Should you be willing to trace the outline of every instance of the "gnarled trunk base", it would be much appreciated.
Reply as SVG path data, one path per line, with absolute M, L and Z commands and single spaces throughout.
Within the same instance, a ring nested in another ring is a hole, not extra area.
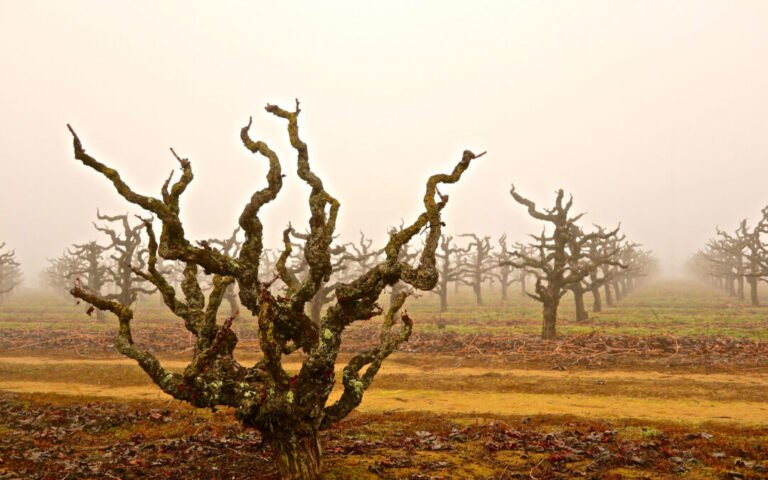
M 272 449 L 275 461 L 282 480 L 320 480 L 322 472 L 322 461 L 321 450 L 318 437 L 316 432 L 305 434 L 283 432 L 266 440 Z
M 556 338 L 556 322 L 558 305 L 556 304 L 552 305 L 544 304 L 543 309 L 542 339 L 549 340 Z

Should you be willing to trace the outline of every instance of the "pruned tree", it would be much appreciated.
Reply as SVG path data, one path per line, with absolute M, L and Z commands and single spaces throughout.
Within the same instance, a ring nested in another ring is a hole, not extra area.
M 740 301 L 745 299 L 744 286 L 745 281 L 749 286 L 751 306 L 759 306 L 758 283 L 768 275 L 768 251 L 760 236 L 768 230 L 768 206 L 762 210 L 763 217 L 753 229 L 749 227 L 746 219 L 741 221 L 732 235 L 716 227 L 716 237 L 708 241 L 704 249 L 700 250 L 688 260 L 687 267 L 691 273 L 710 282 L 715 286 L 721 288 L 730 295 L 738 297 Z
M 625 242 L 622 246 L 618 254 L 618 259 L 624 266 L 617 274 L 623 286 L 623 292 L 625 296 L 631 293 L 638 285 L 642 280 L 654 274 L 657 268 L 657 260 L 651 251 L 646 251 L 639 248 L 641 244 Z
M 64 251 L 60 256 L 52 259 L 48 259 L 48 266 L 43 273 L 43 277 L 45 284 L 57 293 L 69 295 L 69 291 L 78 275 L 76 272 L 80 272 L 84 270 L 84 263 L 82 258 Z
M 435 254 L 438 261 L 439 280 L 432 292 L 438 295 L 440 300 L 440 313 L 448 311 L 448 286 L 450 282 L 455 282 L 460 281 L 464 273 L 463 269 L 464 267 L 460 257 L 462 253 L 466 253 L 468 248 L 460 248 L 454 245 L 452 236 L 442 235 L 440 241 L 440 248 Z
M 744 271 L 744 277 L 750 289 L 750 302 L 752 306 L 759 306 L 760 304 L 758 289 L 758 285 L 761 278 L 766 276 L 768 269 L 766 263 L 766 251 L 760 237 L 760 233 L 761 223 L 755 228 L 751 229 L 747 226 L 747 222 L 744 218 L 735 233 L 738 242 L 743 245 Z
M 717 237 L 709 240 L 705 249 L 701 252 L 707 259 L 711 263 L 715 266 L 713 273 L 715 273 L 723 279 L 724 289 L 729 295 L 735 296 L 740 300 L 744 300 L 744 276 L 746 269 L 746 265 L 744 261 L 744 251 L 745 245 L 743 240 L 733 236 L 718 228 L 716 228 Z
M 97 210 L 97 218 L 102 224 L 94 223 L 94 227 L 109 238 L 110 242 L 103 250 L 113 262 L 105 265 L 110 285 L 115 292 L 103 295 L 108 300 L 115 300 L 124 305 L 129 306 L 136 302 L 140 294 L 150 295 L 157 291 L 154 287 L 150 288 L 144 278 L 135 274 L 133 268 L 144 268 L 146 261 L 147 251 L 143 244 L 141 232 L 144 227 L 143 223 L 131 225 L 127 214 L 111 216 L 102 214 Z
M 74 272 L 76 283 L 81 290 L 92 292 L 92 294 L 101 297 L 103 296 L 102 289 L 108 283 L 109 268 L 103 254 L 110 248 L 100 245 L 94 241 L 83 244 L 75 244 L 67 251 L 71 255 L 77 257 L 81 260 L 81 269 Z M 96 319 L 99 321 L 105 321 L 104 310 L 96 308 Z M 90 314 L 93 310 L 89 308 L 87 311 Z
M 499 246 L 499 251 L 493 253 L 494 268 L 490 271 L 490 275 L 499 282 L 501 291 L 501 301 L 505 303 L 508 299 L 508 291 L 510 286 L 517 282 L 524 283 L 526 274 L 525 269 L 520 269 L 517 276 L 515 273 L 515 269 L 507 262 L 511 256 L 511 252 L 508 247 L 507 242 L 507 235 L 503 234 L 498 240 Z
M 730 267 L 731 272 L 728 276 L 732 286 L 731 291 L 740 300 L 745 300 L 744 287 L 744 283 L 747 266 L 744 258 L 745 238 L 741 238 L 737 235 L 732 235 L 718 228 L 716 230 L 719 239 L 712 242 L 714 249 L 721 250 L 723 261 L 727 262 L 727 266 Z
M 6 246 L 5 242 L 0 243 L 0 301 L 4 300 L 6 297 L 12 293 L 14 289 L 21 285 L 23 277 L 20 267 L 20 263 L 16 259 L 15 250 L 3 252 Z
M 345 244 L 345 259 L 350 265 L 348 269 L 350 274 L 361 273 L 366 271 L 378 262 L 379 258 L 384 252 L 383 248 L 373 248 L 373 240 L 369 238 L 361 231 L 359 240 L 356 242 L 349 242 Z
M 619 268 L 628 268 L 617 259 L 621 249 L 617 247 L 611 250 L 596 251 L 593 255 L 589 247 L 594 242 L 605 242 L 618 238 L 618 228 L 609 232 L 600 227 L 594 232 L 586 235 L 581 228 L 574 224 L 570 233 L 567 247 L 568 259 L 572 272 L 579 272 L 577 276 L 586 273 L 580 280 L 569 283 L 567 287 L 573 294 L 577 321 L 581 322 L 589 319 L 584 300 L 584 294 L 593 289 L 588 280 L 594 276 L 602 265 L 609 265 Z M 596 283 L 600 284 L 600 280 L 596 279 Z
M 182 168 L 181 178 L 164 182 L 159 198 L 136 193 L 116 171 L 87 154 L 72 127 L 75 158 L 106 177 L 122 197 L 152 214 L 163 225 L 158 239 L 150 222 L 144 222 L 149 242 L 149 257 L 146 271 L 135 270 L 159 289 L 168 308 L 183 320 L 186 328 L 197 338 L 192 361 L 180 374 L 168 370 L 150 353 L 134 344 L 131 334 L 132 308 L 76 286 L 71 293 L 98 308 L 117 314 L 120 325 L 116 346 L 121 353 L 135 360 L 165 393 L 199 407 L 232 406 L 240 423 L 258 429 L 273 450 L 277 466 L 283 479 L 316 479 L 321 477 L 321 453 L 317 433 L 348 415 L 359 404 L 384 360 L 409 337 L 414 323 L 404 310 L 398 327 L 394 315 L 402 309 L 409 292 L 401 292 L 384 316 L 378 345 L 352 356 L 342 374 L 343 392 L 338 400 L 327 405 L 335 380 L 335 371 L 342 333 L 353 322 L 370 319 L 384 313 L 377 302 L 383 290 L 401 280 L 417 290 L 432 290 L 438 279 L 435 255 L 441 233 L 441 213 L 449 200 L 437 187 L 457 182 L 473 160 L 481 156 L 467 150 L 450 174 L 433 175 L 427 180 L 422 211 L 411 224 L 391 235 L 385 249 L 385 258 L 354 279 L 336 287 L 336 302 L 327 309 L 318 325 L 305 312 L 306 305 L 330 277 L 332 244 L 340 205 L 310 166 L 308 148 L 299 135 L 299 103 L 292 112 L 270 104 L 265 110 L 287 122 L 290 143 L 297 153 L 298 176 L 309 185 L 309 235 L 303 246 L 310 273 L 301 281 L 285 272 L 290 248 L 287 244 L 276 265 L 276 276 L 288 286 L 281 295 L 273 295 L 269 284 L 258 280 L 263 249 L 260 210 L 278 196 L 284 182 L 279 157 L 265 142 L 252 140 L 249 133 L 251 121 L 240 132 L 245 148 L 268 159 L 267 186 L 255 192 L 238 219 L 245 238 L 237 259 L 189 241 L 180 218 L 180 198 L 193 179 L 190 161 L 175 155 Z M 232 281 L 238 283 L 240 302 L 258 319 L 262 359 L 250 368 L 241 364 L 232 356 L 238 340 L 231 329 L 233 316 L 219 326 L 215 318 L 226 289 Z M 186 263 L 182 300 L 156 267 L 158 256 Z M 402 248 L 423 230 L 427 238 L 416 267 L 398 260 Z M 199 267 L 214 277 L 214 287 L 206 300 L 195 277 Z M 283 357 L 299 350 L 303 352 L 301 369 L 293 376 L 283 366 Z
M 622 249 L 621 244 L 625 236 L 611 235 L 593 237 L 586 242 L 586 258 L 594 266 L 585 280 L 585 289 L 591 293 L 593 298 L 593 306 L 592 311 L 596 313 L 602 312 L 602 305 L 601 288 L 606 288 L 606 296 L 609 300 L 609 306 L 613 304 L 608 284 L 623 270 L 628 266 L 623 264 L 617 259 Z M 577 301 L 577 317 L 586 320 L 588 316 L 584 310 L 579 314 Z M 602 235 L 606 233 L 605 227 L 595 226 Z M 580 308 L 584 308 L 582 300 Z
M 528 285 L 527 281 L 529 276 L 535 276 L 535 271 L 525 268 L 517 269 L 518 275 L 518 281 L 520 284 L 520 295 L 523 297 L 528 297 Z M 520 242 L 516 242 L 513 246 L 513 250 L 509 252 L 511 256 L 512 251 L 517 251 L 524 255 L 532 256 L 536 254 L 536 251 L 530 245 Z
M 524 206 L 533 218 L 546 222 L 552 229 L 552 233 L 548 235 L 545 228 L 540 235 L 531 235 L 535 241 L 530 245 L 533 255 L 519 250 L 512 252 L 512 259 L 507 262 L 514 267 L 533 271 L 536 276 L 535 293 L 527 295 L 542 303 L 543 315 L 542 339 L 554 339 L 557 335 L 556 326 L 559 303 L 562 298 L 574 285 L 579 284 L 588 276 L 593 266 L 571 256 L 569 248 L 573 248 L 574 240 L 580 246 L 595 238 L 605 237 L 609 234 L 598 232 L 583 234 L 576 223 L 584 214 L 569 215 L 574 201 L 572 197 L 564 203 L 564 192 L 561 188 L 556 194 L 555 204 L 552 208 L 539 210 L 534 202 L 520 195 L 512 184 L 510 193 L 515 201 Z M 617 229 L 609 235 L 616 235 Z
M 493 279 L 491 271 L 499 266 L 492 256 L 493 247 L 490 243 L 490 237 L 486 236 L 482 238 L 475 234 L 463 234 L 459 237 L 466 237 L 472 239 L 467 246 L 466 260 L 463 266 L 461 280 L 464 284 L 472 287 L 475 297 L 477 305 L 483 305 L 482 288 L 484 283 Z

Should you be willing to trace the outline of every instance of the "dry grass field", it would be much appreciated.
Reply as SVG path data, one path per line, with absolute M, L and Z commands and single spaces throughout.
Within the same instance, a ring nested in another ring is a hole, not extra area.
M 573 311 L 566 296 L 559 320 L 561 340 L 539 341 L 539 307 L 535 302 L 516 296 L 504 305 L 489 291 L 484 306 L 477 306 L 467 292 L 459 292 L 447 314 L 438 315 L 436 298 L 427 294 L 408 305 L 416 324 L 413 339 L 387 362 L 355 414 L 323 435 L 327 478 L 457 479 L 568 478 L 768 478 L 768 308 L 743 305 L 704 285 L 685 281 L 652 281 L 616 305 L 580 324 L 571 320 Z M 158 390 L 132 362 L 117 355 L 111 346 L 114 322 L 98 323 L 70 300 L 28 295 L 13 297 L 0 310 L 0 479 L 173 478 L 277 478 L 267 450 L 256 432 L 239 427 L 228 410 L 199 411 L 174 401 Z M 182 369 L 189 354 L 189 335 L 151 298 L 144 300 L 134 327 L 137 341 L 151 346 L 171 369 Z M 260 357 L 253 318 L 238 317 L 240 362 L 251 363 Z M 376 322 L 351 328 L 345 337 L 342 358 L 372 339 Z

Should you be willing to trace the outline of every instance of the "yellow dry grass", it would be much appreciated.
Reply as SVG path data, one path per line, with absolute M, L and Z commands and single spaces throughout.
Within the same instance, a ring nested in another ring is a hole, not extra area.
M 645 371 L 640 372 L 600 371 L 565 372 L 542 370 L 459 368 L 421 368 L 403 365 L 393 362 L 383 367 L 382 375 L 417 375 L 424 380 L 422 386 L 398 389 L 373 387 L 367 394 L 359 410 L 372 412 L 385 410 L 424 411 L 457 415 L 487 414 L 510 415 L 567 414 L 591 418 L 635 418 L 656 421 L 679 421 L 689 423 L 720 421 L 747 424 L 768 423 L 768 403 L 749 401 L 724 401 L 702 398 L 675 398 L 673 389 L 666 398 L 636 397 L 618 394 L 601 395 L 598 388 L 590 395 L 569 393 L 566 381 L 562 392 L 545 394 L 537 393 L 478 391 L 446 391 L 429 389 L 430 378 L 450 376 L 461 382 L 462 378 L 493 375 L 503 375 L 532 381 L 557 379 L 620 380 L 632 382 L 674 381 L 682 385 L 695 381 L 704 387 L 738 389 L 743 385 L 768 385 L 768 374 L 725 375 L 721 374 L 673 374 Z M 110 397 L 120 399 L 160 400 L 171 399 L 151 384 L 126 386 L 98 385 L 74 378 L 60 381 L 11 380 L 0 378 L 0 389 L 20 393 L 48 393 L 88 397 Z M 77 372 L 93 365 L 135 365 L 128 359 L 89 360 L 36 357 L 0 357 L 0 365 L 20 367 L 26 365 L 69 364 Z M 166 360 L 165 364 L 172 368 L 181 368 L 187 363 L 177 360 Z M 297 363 L 287 368 L 299 368 Z M 337 389 L 332 396 L 341 394 Z

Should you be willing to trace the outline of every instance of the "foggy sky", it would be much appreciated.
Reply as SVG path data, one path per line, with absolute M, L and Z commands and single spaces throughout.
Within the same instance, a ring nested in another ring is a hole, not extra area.
M 192 239 L 228 236 L 251 192 L 265 185 L 266 162 L 243 149 L 238 130 L 253 116 L 252 136 L 267 142 L 280 155 L 287 178 L 280 198 L 263 210 L 268 244 L 275 245 L 289 220 L 301 229 L 307 223 L 306 188 L 295 176 L 295 155 L 288 145 L 284 122 L 262 110 L 268 102 L 291 108 L 295 97 L 302 101 L 301 136 L 309 144 L 311 165 L 342 204 L 339 230 L 342 240 L 354 239 L 360 229 L 382 241 L 388 226 L 411 220 L 418 212 L 427 175 L 452 169 L 464 149 L 487 152 L 449 193 L 445 217 L 448 233 L 508 234 L 514 241 L 541 229 L 509 195 L 510 182 L 540 205 L 551 205 L 557 187 L 575 195 L 575 210 L 589 212 L 584 223 L 621 224 L 628 237 L 654 250 L 670 272 L 713 234 L 716 224 L 731 231 L 742 217 L 755 218 L 768 202 L 768 27 L 768 2 L 692 1 L 362 2 L 216 2 L 170 2 L 38 1 L 0 2 L 0 239 L 16 250 L 30 285 L 47 262 L 70 244 L 97 237 L 91 225 L 98 205 L 104 213 L 140 212 L 119 197 L 104 178 L 74 160 L 66 122 L 76 129 L 89 153 L 118 170 L 136 190 L 154 196 L 176 163 L 167 148 L 191 159 L 196 178 L 182 199 L 182 218 Z

